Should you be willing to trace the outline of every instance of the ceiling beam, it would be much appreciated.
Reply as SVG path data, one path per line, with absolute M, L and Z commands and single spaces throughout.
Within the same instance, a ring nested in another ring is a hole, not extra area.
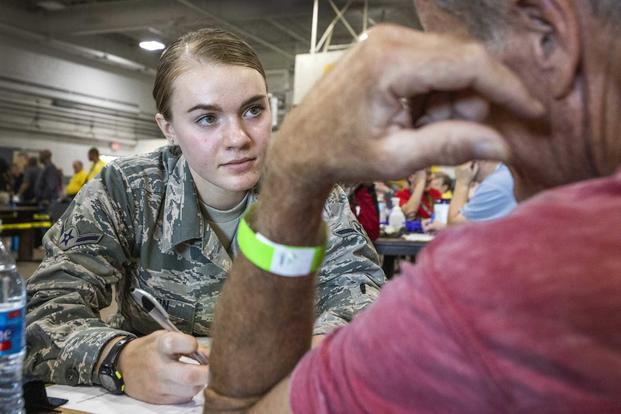
M 217 23 L 228 28 L 241 35 L 252 40 L 257 43 L 280 54 L 284 57 L 292 61 L 294 60 L 294 55 L 291 53 L 265 40 L 260 37 L 241 28 L 220 17 L 215 15 L 204 8 L 196 5 L 191 0 L 177 0 L 178 3 L 183 5 L 198 13 L 199 13 L 213 20 Z

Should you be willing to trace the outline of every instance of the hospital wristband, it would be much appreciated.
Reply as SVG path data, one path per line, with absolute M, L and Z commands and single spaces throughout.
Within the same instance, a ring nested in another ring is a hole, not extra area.
M 237 241 L 241 252 L 252 264 L 261 269 L 280 276 L 291 277 L 305 276 L 318 270 L 322 263 L 325 255 L 326 225 L 322 220 L 323 244 L 315 247 L 303 247 L 283 245 L 273 242 L 261 234 L 253 231 L 245 219 L 253 217 L 254 205 L 240 221 L 237 236 Z

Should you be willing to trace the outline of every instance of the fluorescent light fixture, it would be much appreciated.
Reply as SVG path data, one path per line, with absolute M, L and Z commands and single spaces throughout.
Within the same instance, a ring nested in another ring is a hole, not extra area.
M 150 40 L 152 41 L 143 41 L 139 43 L 139 46 L 144 49 L 150 51 L 156 51 L 161 50 L 165 48 L 164 44 L 158 41 Z
M 66 7 L 65 5 L 58 1 L 51 0 L 48 0 L 44 1 L 40 1 L 36 3 L 37 5 L 45 10 L 50 11 L 57 11 L 65 9 Z

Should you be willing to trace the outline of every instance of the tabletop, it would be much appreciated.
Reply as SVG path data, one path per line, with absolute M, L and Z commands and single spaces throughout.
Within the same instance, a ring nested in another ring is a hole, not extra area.
M 395 270 L 395 259 L 400 256 L 405 257 L 409 257 L 411 261 L 415 261 L 417 255 L 433 238 L 433 236 L 424 234 L 414 234 L 396 238 L 386 237 L 380 237 L 374 241 L 375 248 L 379 254 L 384 256 L 382 267 L 388 279 L 392 278 Z

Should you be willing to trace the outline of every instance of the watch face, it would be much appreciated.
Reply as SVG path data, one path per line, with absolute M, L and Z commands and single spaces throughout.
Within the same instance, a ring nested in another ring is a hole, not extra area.
M 107 390 L 113 392 L 118 392 L 117 387 L 117 385 L 113 378 L 105 374 L 104 374 L 100 376 L 100 381 L 103 387 Z

